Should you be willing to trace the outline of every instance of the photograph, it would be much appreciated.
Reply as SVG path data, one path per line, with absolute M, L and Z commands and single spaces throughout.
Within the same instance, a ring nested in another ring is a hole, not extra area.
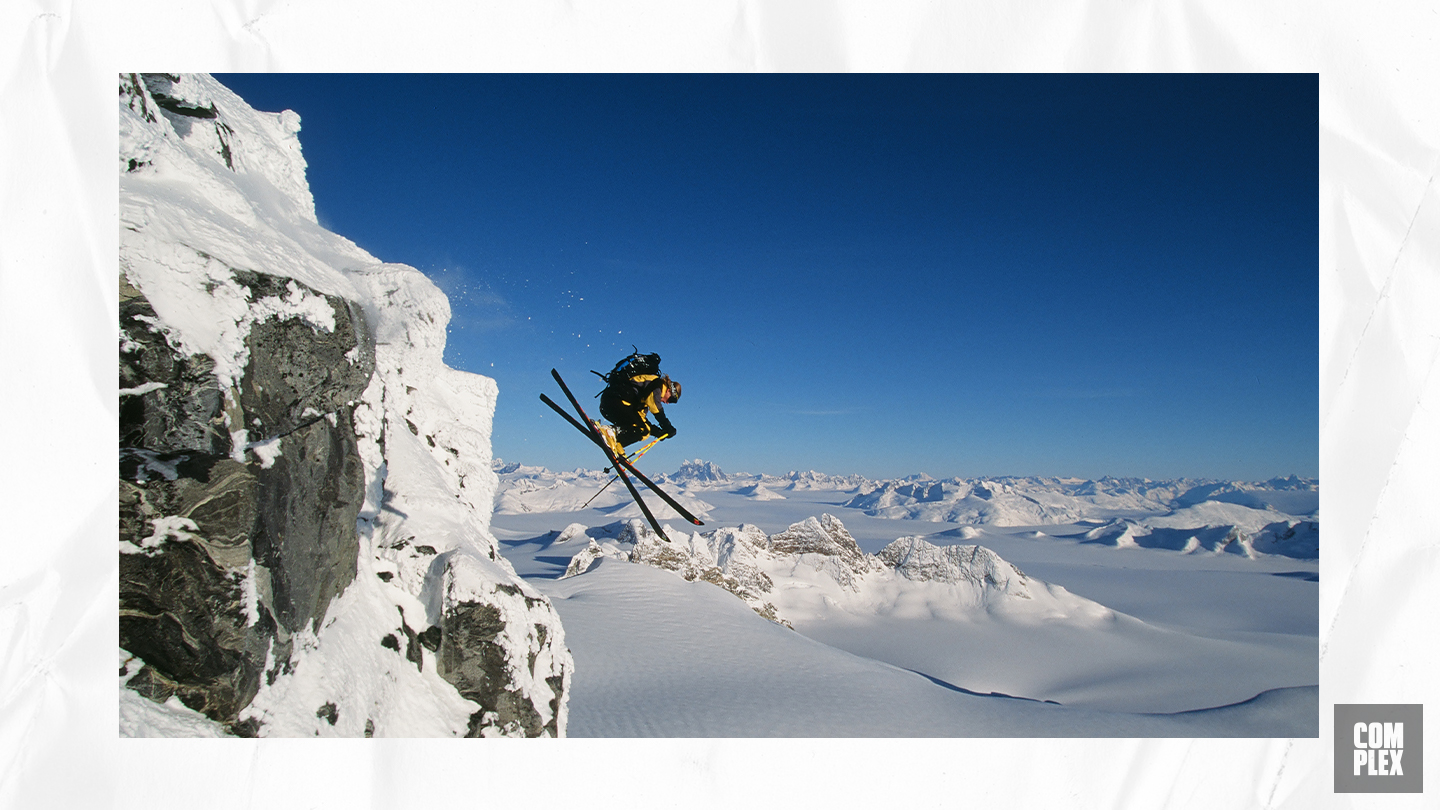
M 1318 737 L 1319 474 L 1315 414 L 1316 76 L 797 76 L 124 74 L 120 75 L 120 732 L 122 736 L 435 737 Z

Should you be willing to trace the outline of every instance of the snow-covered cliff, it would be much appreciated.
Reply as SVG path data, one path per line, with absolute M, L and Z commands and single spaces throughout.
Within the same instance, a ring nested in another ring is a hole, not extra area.
M 563 735 L 572 662 L 558 617 L 547 600 L 516 575 L 488 528 L 498 478 L 492 468 L 490 429 L 497 391 L 493 380 L 449 368 L 441 361 L 450 309 L 445 296 L 417 270 L 380 261 L 317 223 L 298 138 L 299 115 L 260 113 L 205 75 L 125 74 L 120 75 L 120 633 L 122 734 L 225 733 L 252 735 Z

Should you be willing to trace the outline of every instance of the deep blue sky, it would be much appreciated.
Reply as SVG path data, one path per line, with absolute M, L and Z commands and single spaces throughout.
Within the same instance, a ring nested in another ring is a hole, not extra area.
M 449 293 L 454 312 L 446 363 L 496 378 L 501 388 L 493 442 L 497 457 L 560 469 L 602 466 L 596 450 L 538 401 L 556 366 L 587 405 L 600 383 L 588 370 L 606 370 L 634 345 L 663 355 L 665 370 L 684 384 L 684 399 L 668 410 L 680 433 L 651 452 L 642 467 L 665 473 L 687 458 L 707 458 L 728 471 L 861 473 L 868 476 L 1035 475 L 1262 478 L 1283 474 L 1317 475 L 1317 80 L 1315 76 L 847 76 L 300 75 L 226 74 L 217 77 L 261 111 L 296 110 L 320 222 L 384 260 L 417 266 Z

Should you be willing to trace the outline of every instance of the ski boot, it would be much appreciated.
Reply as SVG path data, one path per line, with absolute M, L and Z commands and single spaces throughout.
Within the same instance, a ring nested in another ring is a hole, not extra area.
M 617 458 L 624 458 L 625 454 L 624 450 L 617 440 L 614 426 L 603 424 L 596 424 L 596 430 L 605 441 Z

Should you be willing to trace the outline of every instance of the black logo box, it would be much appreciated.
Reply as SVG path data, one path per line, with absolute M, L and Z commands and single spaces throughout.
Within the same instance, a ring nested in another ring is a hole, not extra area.
M 1423 793 L 1423 704 L 1334 704 L 1334 793 Z

